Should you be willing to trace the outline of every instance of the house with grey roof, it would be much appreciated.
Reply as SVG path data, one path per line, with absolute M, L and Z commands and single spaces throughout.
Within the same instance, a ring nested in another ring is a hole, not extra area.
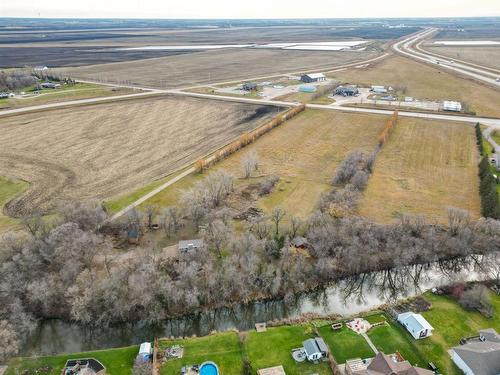
M 413 312 L 404 312 L 406 313 L 398 314 L 397 321 L 403 325 L 412 336 L 416 339 L 421 339 L 430 336 L 432 333 L 433 328 L 421 314 L 417 314 Z
M 309 361 L 316 361 L 327 356 L 329 351 L 328 347 L 324 341 L 321 337 L 315 337 L 317 338 L 312 338 L 304 341 L 303 344 L 304 350 Z
M 453 361 L 461 370 L 466 375 L 500 375 L 500 335 L 493 329 L 486 329 L 480 331 L 479 339 L 473 340 L 469 340 L 466 344 L 454 347 L 450 350 L 450 354 Z

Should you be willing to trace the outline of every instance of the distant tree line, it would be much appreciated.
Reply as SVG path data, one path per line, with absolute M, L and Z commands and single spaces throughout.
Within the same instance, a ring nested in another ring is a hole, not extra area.
M 481 213 L 484 217 L 488 217 L 498 219 L 500 218 L 500 207 L 497 186 L 497 180 L 494 176 L 490 166 L 489 155 L 485 155 L 483 147 L 483 136 L 479 123 L 476 123 L 475 127 L 476 141 L 480 155 L 482 156 L 479 166 L 480 187 L 481 207 Z

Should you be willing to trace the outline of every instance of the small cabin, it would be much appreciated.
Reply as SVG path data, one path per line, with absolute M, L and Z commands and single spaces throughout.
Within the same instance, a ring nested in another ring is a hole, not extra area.
M 178 249 L 180 253 L 191 253 L 199 250 L 203 248 L 204 245 L 203 240 L 199 239 L 194 239 L 190 240 L 185 240 L 179 241 L 178 245 Z

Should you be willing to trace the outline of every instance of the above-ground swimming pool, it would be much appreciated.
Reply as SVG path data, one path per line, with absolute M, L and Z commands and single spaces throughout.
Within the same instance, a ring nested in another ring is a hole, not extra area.
M 218 375 L 219 373 L 219 371 L 217 365 L 213 362 L 205 362 L 200 366 L 199 370 L 199 374 L 202 375 Z

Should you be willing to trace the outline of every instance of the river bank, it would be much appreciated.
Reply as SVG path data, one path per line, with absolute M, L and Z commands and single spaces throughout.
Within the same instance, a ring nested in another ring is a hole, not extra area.
M 358 275 L 341 281 L 326 288 L 293 296 L 279 300 L 267 300 L 199 312 L 194 314 L 168 320 L 156 325 L 136 323 L 121 324 L 104 327 L 86 326 L 62 320 L 43 320 L 26 340 L 21 348 L 20 355 L 27 356 L 86 351 L 114 347 L 120 347 L 138 344 L 153 337 L 177 337 L 204 336 L 213 331 L 224 331 L 229 329 L 246 330 L 253 328 L 255 322 L 268 322 L 285 319 L 292 319 L 306 314 L 348 316 L 373 309 L 385 304 L 420 294 L 424 291 L 433 287 L 449 284 L 458 281 L 474 281 L 481 277 L 475 270 L 475 261 L 471 259 L 464 259 L 451 262 L 442 262 L 429 265 L 417 265 L 379 272 Z
M 287 374 L 331 374 L 328 366 L 319 365 L 297 366 L 290 359 L 290 349 L 301 346 L 303 340 L 314 336 L 318 331 L 330 347 L 337 362 L 342 363 L 348 358 L 359 357 L 364 358 L 371 355 L 361 337 L 344 328 L 338 332 L 331 330 L 330 325 L 335 319 L 314 319 L 304 322 L 268 327 L 267 332 L 257 333 L 253 329 L 243 330 L 231 329 L 196 338 L 160 339 L 160 347 L 164 348 L 177 344 L 185 347 L 184 358 L 171 360 L 161 366 L 162 375 L 176 374 L 183 365 L 199 363 L 205 360 L 215 360 L 224 374 L 241 374 L 246 359 L 248 359 L 253 373 L 258 369 L 282 364 Z M 416 341 L 386 313 L 379 311 L 351 314 L 365 316 L 369 321 L 380 322 L 385 320 L 384 324 L 369 331 L 368 335 L 378 350 L 388 353 L 398 351 L 411 362 L 424 367 L 428 361 L 435 362 L 444 374 L 459 374 L 446 352 L 449 348 L 458 344 L 460 338 L 476 335 L 478 330 L 484 328 L 494 328 L 500 332 L 500 296 L 489 291 L 494 313 L 492 318 L 487 318 L 477 312 L 466 311 L 452 298 L 427 292 L 422 295 L 431 307 L 421 313 L 435 329 L 431 337 Z M 14 375 L 19 373 L 34 374 L 35 370 L 43 368 L 42 374 L 58 375 L 67 358 L 83 358 L 91 356 L 100 360 L 107 367 L 109 375 L 130 375 L 138 346 L 72 354 L 33 358 L 19 358 L 11 361 L 6 375 Z M 152 341 L 151 335 L 145 340 Z

